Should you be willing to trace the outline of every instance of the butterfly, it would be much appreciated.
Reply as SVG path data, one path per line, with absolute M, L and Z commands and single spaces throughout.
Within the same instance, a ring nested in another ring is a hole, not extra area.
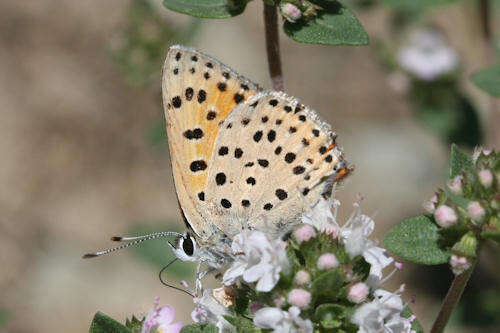
M 346 176 L 351 171 L 344 158 L 342 150 L 336 143 L 336 135 L 329 124 L 321 120 L 315 111 L 300 103 L 298 99 L 281 92 L 265 90 L 220 62 L 192 48 L 177 45 L 170 47 L 163 67 L 162 90 L 168 140 L 174 180 L 180 211 L 188 231 L 183 234 L 164 232 L 136 237 L 112 237 L 116 241 L 133 241 L 116 248 L 84 256 L 93 257 L 158 237 L 176 236 L 176 241 L 170 245 L 177 258 L 183 261 L 196 261 L 207 264 L 211 269 L 221 269 L 231 260 L 230 248 L 232 238 L 244 229 L 257 229 L 272 235 L 282 234 L 301 221 L 302 214 L 324 197 L 331 196 L 333 184 Z

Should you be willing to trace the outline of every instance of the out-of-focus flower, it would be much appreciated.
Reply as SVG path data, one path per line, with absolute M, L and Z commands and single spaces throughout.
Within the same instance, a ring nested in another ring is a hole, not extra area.
M 288 304 L 289 302 L 292 306 L 296 306 L 299 308 L 303 309 L 308 307 L 310 303 L 311 299 L 311 294 L 307 291 L 303 289 L 292 289 L 288 295 Z
M 473 155 L 472 153 L 472 158 L 475 164 L 477 161 L 477 160 L 481 154 L 485 156 L 489 156 L 491 154 L 492 150 L 488 149 L 483 149 L 483 147 L 476 147 L 474 150 Z
M 484 208 L 483 208 L 479 202 L 475 201 L 468 203 L 467 210 L 467 212 L 470 218 L 475 222 L 479 222 L 484 218 L 485 212 Z
M 293 233 L 293 234 L 299 244 L 305 242 L 306 242 L 315 237 L 316 237 L 316 232 L 313 227 L 312 228 L 309 224 L 305 224 L 297 228 Z
M 321 255 L 318 259 L 317 264 L 318 269 L 322 270 L 326 270 L 338 267 L 339 266 L 339 262 L 335 255 L 332 253 L 326 253 Z
M 141 329 L 141 333 L 179 333 L 183 325 L 179 322 L 173 323 L 175 314 L 175 312 L 173 308 L 167 305 L 159 307 L 159 299 L 158 296 L 155 300 L 154 307 L 146 316 L 143 324 Z
M 300 317 L 300 308 L 293 306 L 286 311 L 277 308 L 267 307 L 256 312 L 253 322 L 257 326 L 266 329 L 272 329 L 276 333 L 284 333 L 293 332 L 310 333 L 314 332 L 312 322 L 308 319 L 304 319 Z
M 447 183 L 447 185 L 450 191 L 454 194 L 458 195 L 462 195 L 463 193 L 463 177 L 461 176 L 457 176 L 455 177 Z
M 423 207 L 427 212 L 432 214 L 434 213 L 436 209 L 436 205 L 438 204 L 438 200 L 437 195 L 435 195 L 423 203 Z
M 220 333 L 226 329 L 231 329 L 233 326 L 222 317 L 225 315 L 230 315 L 228 309 L 217 301 L 212 295 L 212 290 L 206 288 L 203 292 L 202 296 L 194 299 L 195 304 L 195 308 L 191 314 L 191 316 L 194 322 L 209 323 L 219 328 Z
M 440 205 L 436 210 L 434 214 L 434 217 L 437 224 L 442 227 L 445 228 L 449 227 L 455 224 L 456 224 L 458 218 L 456 212 L 451 207 L 444 205 Z
M 297 272 L 294 278 L 295 283 L 298 285 L 304 285 L 310 282 L 310 274 L 307 272 L 303 270 L 301 270 Z
M 453 254 L 450 259 L 450 265 L 452 270 L 455 275 L 459 275 L 463 273 L 466 270 L 470 268 L 471 264 L 469 260 L 465 257 L 458 256 Z
M 291 3 L 282 3 L 280 6 L 281 12 L 284 18 L 288 21 L 293 23 L 300 19 L 302 15 L 301 11 L 298 7 Z
M 485 169 L 478 171 L 478 176 L 480 183 L 484 186 L 482 187 L 488 188 L 492 185 L 493 181 L 493 176 L 490 170 Z
M 352 302 L 357 304 L 362 302 L 365 300 L 369 293 L 369 287 L 364 283 L 360 282 L 353 285 L 349 288 L 347 298 Z
M 411 330 L 411 321 L 407 318 L 402 317 L 401 313 L 404 307 L 403 303 L 399 294 L 386 291 L 386 290 L 379 289 L 374 292 L 374 299 L 372 302 L 361 305 L 355 312 L 351 321 L 359 326 L 358 333 L 384 332 L 399 333 L 409 333 Z
M 443 75 L 451 72 L 456 69 L 459 63 L 459 58 L 458 53 L 454 49 L 447 45 L 442 34 L 430 29 L 414 32 L 409 39 L 409 43 L 401 48 L 397 56 L 398 61 L 401 67 L 418 78 L 425 81 L 432 81 Z
M 285 249 L 282 247 L 280 239 L 270 240 L 262 231 L 255 231 L 245 230 L 234 237 L 232 244 L 232 249 L 235 259 L 230 267 L 225 273 L 223 277 L 223 281 L 225 285 L 232 285 L 241 276 L 245 282 L 257 282 L 256 291 L 268 292 L 276 285 L 279 280 L 280 272 L 284 270 L 288 267 L 288 261 Z

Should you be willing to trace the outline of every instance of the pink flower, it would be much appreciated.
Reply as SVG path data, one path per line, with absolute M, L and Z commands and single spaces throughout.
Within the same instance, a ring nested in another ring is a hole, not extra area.
M 403 264 L 399 262 L 395 262 L 394 265 L 396 268 L 396 269 L 401 270 L 403 268 Z
M 159 299 L 158 296 L 155 300 L 154 307 L 147 315 L 142 326 L 141 333 L 151 333 L 155 332 L 168 333 L 179 333 L 182 327 L 183 326 L 181 322 L 172 323 L 174 319 L 175 312 L 173 308 L 167 305 L 159 307 L 158 304 Z
M 434 217 L 437 224 L 442 227 L 445 228 L 449 227 L 455 224 L 456 224 L 458 218 L 457 215 L 454 210 L 450 207 L 445 205 L 440 205 L 436 210 L 434 214 Z
M 481 220 L 484 216 L 485 215 L 485 211 L 483 207 L 481 206 L 479 202 L 475 201 L 468 204 L 467 211 L 469 216 L 472 220 L 477 222 Z
M 297 306 L 297 307 L 302 309 L 307 307 L 310 303 L 311 299 L 311 294 L 307 291 L 303 289 L 295 289 L 291 290 L 288 296 L 288 302 L 293 306 Z
M 318 259 L 317 263 L 317 267 L 321 270 L 326 270 L 338 267 L 339 266 L 339 262 L 335 255 L 332 253 L 328 253 L 321 255 Z
M 307 272 L 303 270 L 301 270 L 297 272 L 294 279 L 295 283 L 299 285 L 303 285 L 309 283 L 310 281 L 310 274 Z
M 312 238 L 316 237 L 316 233 L 313 227 L 307 224 L 305 224 L 300 227 L 294 231 L 294 235 L 299 244 L 305 242 L 309 241 Z
M 448 187 L 452 193 L 458 195 L 462 195 L 463 193 L 463 185 L 462 176 L 457 176 L 447 183 Z
M 486 188 L 488 188 L 492 185 L 493 181 L 493 176 L 490 170 L 484 169 L 480 171 L 479 171 L 478 175 L 480 183 Z
M 360 282 L 353 285 L 349 288 L 347 297 L 349 301 L 350 301 L 357 304 L 362 302 L 365 300 L 369 293 L 369 289 L 367 285 L 364 283 Z
M 333 239 L 337 239 L 339 237 L 340 233 L 340 229 L 338 226 L 332 224 L 326 225 L 322 232 L 324 233 L 331 236 Z

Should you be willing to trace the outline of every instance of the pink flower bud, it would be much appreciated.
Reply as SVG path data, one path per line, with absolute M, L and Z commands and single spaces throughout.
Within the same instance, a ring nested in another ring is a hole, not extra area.
M 478 175 L 480 183 L 486 188 L 488 188 L 492 185 L 493 181 L 493 176 L 490 170 L 484 169 L 480 171 L 479 171 Z
M 440 205 L 436 210 L 434 214 L 434 217 L 437 224 L 442 227 L 445 228 L 449 227 L 457 223 L 457 215 L 454 210 L 450 207 L 445 205 Z
M 310 281 L 310 274 L 307 272 L 303 270 L 301 270 L 297 272 L 294 279 L 295 283 L 299 285 L 303 285 L 309 283 Z
M 353 285 L 349 288 L 347 297 L 349 301 L 356 304 L 360 303 L 365 300 L 369 292 L 369 288 L 368 287 L 365 283 L 360 282 Z
M 293 4 L 289 3 L 286 3 L 281 5 L 281 12 L 287 21 L 292 22 L 292 23 L 297 21 L 297 20 L 301 18 L 302 13 L 301 13 L 300 9 Z
M 467 211 L 470 218 L 474 221 L 478 222 L 483 218 L 485 214 L 485 210 L 484 209 L 480 204 L 479 202 L 475 201 L 470 203 L 467 207 Z
M 296 306 L 302 309 L 307 307 L 310 303 L 311 299 L 311 295 L 308 291 L 301 289 L 294 289 L 292 290 L 291 290 L 288 296 L 288 301 L 292 306 Z
M 425 210 L 429 213 L 433 214 L 434 213 L 436 209 L 436 205 L 438 204 L 438 200 L 437 195 L 435 195 L 423 203 L 423 206 Z
M 335 255 L 332 253 L 328 253 L 321 255 L 318 259 L 317 263 L 317 267 L 321 270 L 326 270 L 338 267 L 339 266 L 339 262 Z
M 447 183 L 448 187 L 452 193 L 458 195 L 462 195 L 463 193 L 463 185 L 462 176 L 457 176 Z
M 340 229 L 336 226 L 332 224 L 328 224 L 323 230 L 323 234 L 324 233 L 330 236 L 334 239 L 336 239 L 339 237 L 340 233 Z
M 456 256 L 458 255 L 452 255 L 450 261 L 450 265 L 452 270 L 455 275 L 457 275 L 461 274 L 471 266 L 470 262 L 469 261 L 466 257 Z
M 403 264 L 399 262 L 395 262 L 394 265 L 396 268 L 396 269 L 401 270 L 403 268 Z
M 308 241 L 312 238 L 316 237 L 316 233 L 313 227 L 307 224 L 305 224 L 300 227 L 294 231 L 294 235 L 299 244 L 303 242 L 307 242 Z

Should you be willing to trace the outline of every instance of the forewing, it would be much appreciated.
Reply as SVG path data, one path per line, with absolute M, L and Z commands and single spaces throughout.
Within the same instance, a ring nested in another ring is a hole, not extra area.
M 320 120 L 316 112 L 299 103 L 297 99 L 278 92 L 262 92 L 235 108 L 226 119 L 217 136 L 214 152 L 208 172 L 208 179 L 205 194 L 206 204 L 214 223 L 229 235 L 233 235 L 243 228 L 259 228 L 271 233 L 281 232 L 299 221 L 300 217 L 307 208 L 316 204 L 322 195 L 329 196 L 333 182 L 345 176 L 348 170 L 341 150 L 335 143 L 335 134 L 327 124 Z
M 216 60 L 193 49 L 177 45 L 170 48 L 163 67 L 163 76 L 162 89 L 168 139 L 176 189 L 181 208 L 190 226 L 201 239 L 208 239 L 213 232 L 214 228 L 203 206 L 209 166 L 212 156 L 215 140 L 219 132 L 219 126 L 236 106 L 258 92 L 258 86 Z

